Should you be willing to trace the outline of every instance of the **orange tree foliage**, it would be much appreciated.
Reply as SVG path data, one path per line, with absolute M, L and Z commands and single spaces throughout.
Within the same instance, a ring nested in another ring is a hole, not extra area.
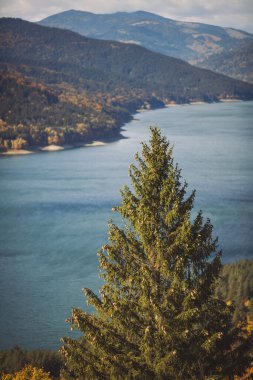
M 45 372 L 41 369 L 33 367 L 30 365 L 26 366 L 26 367 L 19 371 L 14 374 L 6 374 L 2 376 L 1 380 L 52 380 L 52 379 L 49 375 L 49 373 Z

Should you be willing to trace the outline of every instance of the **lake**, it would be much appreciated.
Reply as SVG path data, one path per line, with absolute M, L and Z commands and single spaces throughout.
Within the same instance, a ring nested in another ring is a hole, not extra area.
M 107 240 L 107 220 L 115 216 L 110 209 L 120 202 L 120 187 L 129 183 L 128 168 L 136 151 L 140 151 L 140 142 L 149 138 L 149 125 L 158 125 L 174 146 L 174 156 L 182 170 L 182 177 L 189 183 L 189 190 L 196 189 L 195 211 L 202 209 L 205 217 L 210 217 L 214 227 L 214 236 L 218 235 L 220 246 L 223 250 L 223 261 L 228 262 L 243 258 L 252 258 L 253 234 L 253 102 L 224 103 L 178 106 L 136 114 L 134 120 L 126 125 L 122 133 L 126 138 L 107 145 L 23 156 L 1 157 L 0 162 L 0 271 L 0 348 L 6 349 L 18 344 L 25 348 L 58 348 L 60 337 L 70 335 L 69 326 L 65 323 L 72 306 L 85 308 L 85 300 L 82 294 L 82 287 L 89 287 L 96 291 L 101 283 L 99 277 L 97 251 Z

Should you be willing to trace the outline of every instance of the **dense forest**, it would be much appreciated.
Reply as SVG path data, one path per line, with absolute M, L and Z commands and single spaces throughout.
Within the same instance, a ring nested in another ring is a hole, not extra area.
M 4 150 L 9 149 L 26 149 L 31 146 L 42 146 L 50 144 L 75 144 L 90 141 L 97 138 L 102 139 L 111 137 L 118 133 L 120 126 L 131 119 L 130 113 L 125 109 L 113 105 L 111 100 L 101 94 L 97 94 L 97 96 L 88 95 L 86 91 L 75 91 L 69 84 L 62 84 L 61 88 L 57 89 L 25 78 L 16 72 L 9 73 L 3 72 L 0 76 L 0 111 L 2 118 L 0 121 L 0 149 Z
M 234 323 L 245 320 L 249 320 L 253 324 L 253 260 L 243 260 L 222 266 L 222 268 L 219 282 L 217 284 L 215 293 L 217 297 L 224 300 L 229 303 L 232 303 L 234 310 L 233 319 Z
M 46 27 L 20 20 L 4 18 L 0 20 L 0 87 L 1 91 L 0 114 L 0 150 L 19 149 L 50 144 L 75 144 L 89 141 L 96 138 L 104 139 L 119 135 L 121 125 L 131 119 L 131 115 L 139 109 L 147 109 L 161 107 L 169 103 L 187 103 L 200 100 L 208 102 L 218 101 L 222 98 L 253 99 L 253 86 L 206 70 L 194 67 L 181 60 L 164 56 L 135 45 L 109 41 L 103 41 L 87 38 L 70 31 Z

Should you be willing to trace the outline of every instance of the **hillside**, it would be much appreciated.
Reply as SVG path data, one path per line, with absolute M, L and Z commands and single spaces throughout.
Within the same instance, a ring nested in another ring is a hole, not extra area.
M 253 41 L 250 41 L 244 46 L 240 48 L 218 54 L 213 55 L 208 59 L 201 62 L 201 66 L 226 75 L 236 78 L 240 80 L 247 81 L 253 84 Z
M 94 97 L 94 95 L 89 95 L 84 91 L 77 91 L 68 84 L 62 83 L 58 89 L 56 85 L 47 85 L 37 82 L 30 78 L 26 78 L 12 68 L 12 72 L 4 71 L 0 73 L 0 150 L 4 151 L 8 149 L 26 149 L 30 147 L 44 146 L 50 144 L 67 144 L 74 145 L 84 142 L 88 142 L 94 139 L 106 139 L 111 138 L 119 133 L 119 128 L 124 122 L 129 121 L 131 117 L 128 111 L 111 105 L 106 103 L 107 97 Z
M 247 49 L 248 43 L 253 42 L 253 35 L 240 30 L 233 29 L 198 23 L 182 22 L 166 18 L 150 13 L 141 11 L 130 13 L 124 12 L 120 12 L 112 14 L 96 14 L 80 11 L 70 10 L 48 17 L 40 22 L 41 25 L 52 26 L 71 30 L 79 33 L 84 36 L 108 40 L 114 40 L 124 42 L 131 42 L 145 47 L 153 51 L 161 53 L 170 56 L 182 59 L 198 66 L 207 68 L 240 79 L 247 81 L 252 81 L 253 72 L 252 63 L 252 59 L 240 60 L 240 48 Z M 230 56 L 236 54 L 237 56 L 237 62 L 232 61 Z M 212 57 L 219 59 L 219 63 L 212 62 Z
M 228 302 L 232 302 L 235 309 L 234 312 L 234 322 L 243 321 L 247 315 L 249 319 L 253 323 L 253 260 L 243 260 L 225 265 L 222 268 L 220 278 L 216 288 L 215 293 L 217 297 L 224 300 Z
M 139 108 L 161 107 L 170 102 L 183 103 L 200 100 L 209 102 L 216 101 L 222 98 L 253 99 L 253 86 L 212 72 L 194 67 L 181 60 L 154 53 L 136 45 L 87 38 L 70 31 L 46 27 L 17 19 L 4 19 L 0 19 L 0 63 L 1 75 L 0 79 L 1 97 L 0 111 L 1 115 L 0 132 L 0 144 L 3 149 L 42 145 L 49 143 L 74 143 L 86 141 L 96 138 L 104 138 L 118 135 L 122 124 L 130 119 L 132 114 Z

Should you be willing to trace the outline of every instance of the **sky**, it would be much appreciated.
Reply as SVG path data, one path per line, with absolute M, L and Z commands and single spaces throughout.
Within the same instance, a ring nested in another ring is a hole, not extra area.
M 130 12 L 140 10 L 142 10 L 158 14 L 162 16 L 180 21 L 184 21 L 199 22 L 244 30 L 253 33 L 253 0 L 153 0 L 149 2 L 146 0 L 42 0 L 0 0 L 0 17 L 16 17 L 31 21 L 38 21 L 50 15 L 71 9 L 87 11 L 95 13 L 112 13 L 120 11 L 126 11 Z

